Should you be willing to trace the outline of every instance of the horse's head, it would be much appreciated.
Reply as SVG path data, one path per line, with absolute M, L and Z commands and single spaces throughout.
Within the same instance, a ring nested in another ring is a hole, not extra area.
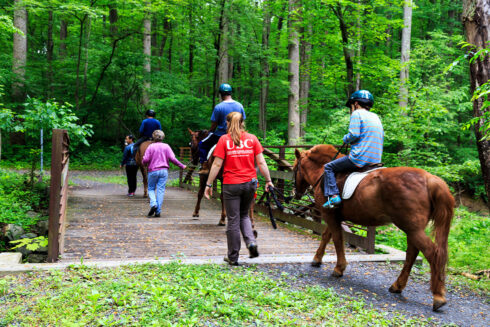
M 296 148 L 295 153 L 296 158 L 293 166 L 294 186 L 293 192 L 295 199 L 300 199 L 306 191 L 310 185 L 306 180 L 306 172 L 304 168 L 303 162 L 306 156 L 306 151 L 299 152 Z
M 190 135 L 190 142 L 189 144 L 191 148 L 192 163 L 195 165 L 198 163 L 199 155 L 199 142 L 203 140 L 209 133 L 207 130 L 203 130 L 193 131 L 192 130 L 188 128 L 188 131 Z

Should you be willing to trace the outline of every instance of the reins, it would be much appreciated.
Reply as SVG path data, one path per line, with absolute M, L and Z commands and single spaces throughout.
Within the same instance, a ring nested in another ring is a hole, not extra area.
M 277 226 L 273 213 L 270 198 L 271 195 L 277 207 L 283 212 L 284 208 L 282 204 L 278 201 L 275 188 L 269 185 L 268 192 L 266 192 L 266 199 L 265 203 L 268 208 L 270 220 L 273 228 L 277 230 Z

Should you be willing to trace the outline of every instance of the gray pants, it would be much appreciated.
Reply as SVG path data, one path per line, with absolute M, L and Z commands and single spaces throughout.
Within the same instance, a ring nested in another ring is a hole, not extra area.
M 223 195 L 224 203 L 228 220 L 226 229 L 228 250 L 228 259 L 232 262 L 238 261 L 239 253 L 241 245 L 240 230 L 242 234 L 247 247 L 252 243 L 256 242 L 253 233 L 251 222 L 249 215 L 249 211 L 257 186 L 256 181 L 253 181 L 240 184 L 223 184 Z

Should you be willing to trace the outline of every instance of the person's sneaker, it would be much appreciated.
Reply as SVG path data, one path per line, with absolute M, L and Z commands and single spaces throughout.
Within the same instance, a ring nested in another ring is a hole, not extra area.
M 201 168 L 198 173 L 199 174 L 209 174 L 209 166 L 208 161 L 206 161 L 202 163 Z
M 228 257 L 224 257 L 224 261 L 228 263 L 231 266 L 241 266 L 241 264 L 237 261 L 234 262 L 229 259 Z
M 130 197 L 134 197 L 134 193 L 128 193 L 128 195 L 126 196 Z
M 323 205 L 324 208 L 333 208 L 337 205 L 341 203 L 342 200 L 341 199 L 339 195 L 335 195 L 333 196 L 328 198 L 327 203 L 326 201 Z
M 161 214 L 159 213 L 155 213 L 154 217 L 158 217 L 157 218 L 161 217 Z
M 254 243 L 250 243 L 252 244 L 249 244 L 248 248 L 250 255 L 249 257 L 252 258 L 258 257 L 259 255 L 258 248 L 256 244 Z
M 148 217 L 154 216 L 153 215 L 153 213 L 154 215 L 157 209 L 157 206 L 152 206 L 149 212 L 148 213 Z

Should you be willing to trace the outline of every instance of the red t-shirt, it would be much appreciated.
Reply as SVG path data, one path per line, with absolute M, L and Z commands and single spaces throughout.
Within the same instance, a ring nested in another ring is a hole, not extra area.
M 214 151 L 214 156 L 224 159 L 223 182 L 225 184 L 239 184 L 251 181 L 254 178 L 256 178 L 256 171 L 254 162 L 255 156 L 263 152 L 263 149 L 259 141 L 255 135 L 244 132 L 241 133 L 240 146 L 236 146 L 233 142 L 230 135 L 228 134 L 221 136 Z

